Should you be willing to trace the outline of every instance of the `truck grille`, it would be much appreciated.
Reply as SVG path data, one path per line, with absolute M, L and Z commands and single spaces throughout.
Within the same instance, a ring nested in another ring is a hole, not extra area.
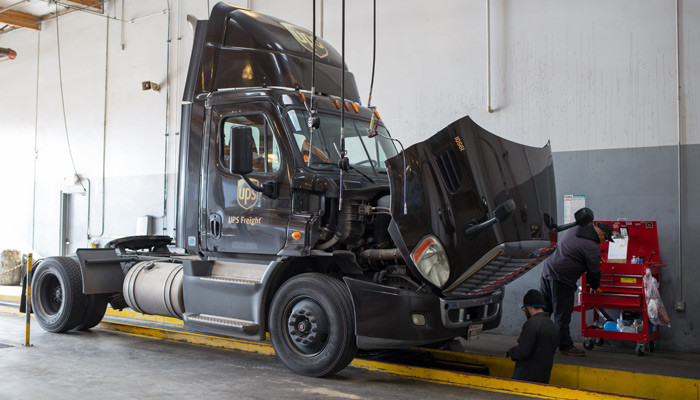
M 494 292 L 536 266 L 550 255 L 554 250 L 556 246 L 539 247 L 535 249 L 527 249 L 533 244 L 542 244 L 541 240 L 533 243 L 520 243 L 515 247 L 513 243 L 499 245 L 471 267 L 452 285 L 443 292 L 451 296 L 479 296 Z

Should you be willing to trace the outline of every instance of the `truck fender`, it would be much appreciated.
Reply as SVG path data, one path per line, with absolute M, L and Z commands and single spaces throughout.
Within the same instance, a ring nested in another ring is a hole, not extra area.
M 83 294 L 122 293 L 124 277 L 121 264 L 124 259 L 119 259 L 115 249 L 111 248 L 103 248 L 99 249 L 82 249 L 76 250 L 82 276 Z

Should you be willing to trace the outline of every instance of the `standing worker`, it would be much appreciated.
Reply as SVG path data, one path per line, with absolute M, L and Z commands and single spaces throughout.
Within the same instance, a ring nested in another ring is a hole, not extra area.
M 559 329 L 559 349 L 562 354 L 573 356 L 584 356 L 586 352 L 575 347 L 571 338 L 569 326 L 573 312 L 575 295 L 578 279 L 587 272 L 587 282 L 590 286 L 591 293 L 603 293 L 599 286 L 601 274 L 600 270 L 601 252 L 599 245 L 608 240 L 612 243 L 612 225 L 605 223 L 599 223 L 595 225 L 590 224 L 569 229 L 558 241 L 556 251 L 543 262 L 540 289 L 545 298 L 546 310 L 553 315 L 555 323 Z
M 527 318 L 518 341 L 518 345 L 508 350 L 506 356 L 516 362 L 512 379 L 541 383 L 549 383 L 554 355 L 559 344 L 558 328 L 550 318 L 550 314 L 544 311 L 545 303 L 545 298 L 538 290 L 530 289 L 524 297 L 522 308 Z

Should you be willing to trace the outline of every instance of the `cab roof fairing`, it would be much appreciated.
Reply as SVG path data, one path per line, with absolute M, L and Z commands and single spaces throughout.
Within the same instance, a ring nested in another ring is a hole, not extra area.
M 281 20 L 223 2 L 215 5 L 208 21 L 198 21 L 185 92 L 185 101 L 192 101 L 197 95 L 228 88 L 278 86 L 310 90 L 312 81 L 312 34 L 307 30 Z M 341 56 L 330 44 L 317 37 L 316 78 L 315 86 L 317 93 L 341 96 Z M 359 92 L 353 74 L 348 71 L 345 64 L 345 98 L 355 102 L 360 102 Z

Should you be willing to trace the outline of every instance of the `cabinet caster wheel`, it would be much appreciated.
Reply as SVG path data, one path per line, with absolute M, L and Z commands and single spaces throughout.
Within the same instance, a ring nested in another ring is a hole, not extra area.
M 592 350 L 594 347 L 594 343 L 592 339 L 585 339 L 583 345 L 583 347 L 587 350 Z
M 604 342 L 604 339 L 602 338 L 596 338 L 594 341 L 595 345 L 598 346 L 603 346 Z
M 639 356 L 644 356 L 645 352 L 645 347 L 643 343 L 638 343 L 636 347 L 636 354 Z

